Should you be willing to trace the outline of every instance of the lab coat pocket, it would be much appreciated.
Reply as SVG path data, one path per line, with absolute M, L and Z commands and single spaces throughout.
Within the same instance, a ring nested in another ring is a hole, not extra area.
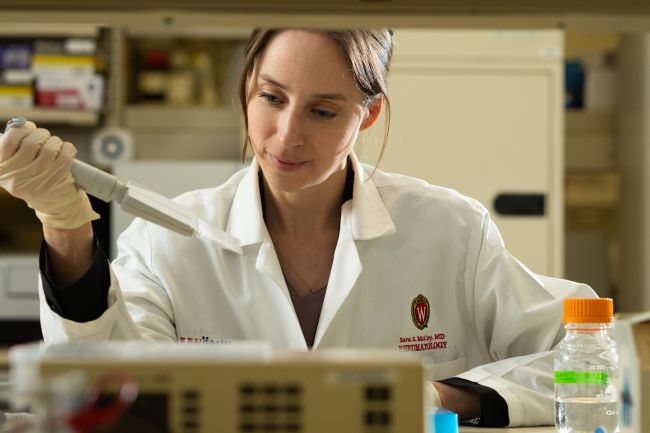
M 430 380 L 441 380 L 453 377 L 465 371 L 465 357 L 454 360 L 434 363 L 429 363 L 425 362 L 425 379 Z

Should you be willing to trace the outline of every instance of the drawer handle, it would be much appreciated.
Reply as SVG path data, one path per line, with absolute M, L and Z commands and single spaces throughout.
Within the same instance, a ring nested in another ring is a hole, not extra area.
M 504 193 L 496 196 L 494 203 L 494 208 L 499 215 L 506 216 L 545 216 L 545 194 L 526 194 Z

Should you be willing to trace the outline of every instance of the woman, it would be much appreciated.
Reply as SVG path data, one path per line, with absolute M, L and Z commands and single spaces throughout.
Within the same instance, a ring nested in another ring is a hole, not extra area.
M 31 123 L 12 130 L 0 140 L 0 185 L 32 206 L 43 223 L 41 314 L 44 337 L 51 341 L 75 338 L 121 338 L 216 342 L 237 339 L 264 339 L 279 347 L 301 350 L 331 346 L 384 347 L 417 352 L 437 363 L 427 389 L 433 400 L 482 425 L 532 425 L 553 423 L 551 349 L 561 338 L 562 297 L 595 295 L 588 287 L 534 275 L 508 253 L 486 210 L 478 203 L 455 192 L 399 175 L 390 175 L 360 163 L 352 151 L 358 133 L 372 126 L 388 104 L 387 79 L 393 38 L 389 30 L 347 31 L 261 30 L 254 33 L 247 48 L 240 92 L 246 128 L 246 142 L 256 154 L 253 163 L 219 187 L 187 193 L 175 199 L 242 242 L 241 255 L 210 242 L 182 237 L 137 219 L 118 241 L 119 256 L 110 266 L 94 241 L 90 221 L 96 218 L 84 193 L 76 189 L 69 171 L 75 148 Z

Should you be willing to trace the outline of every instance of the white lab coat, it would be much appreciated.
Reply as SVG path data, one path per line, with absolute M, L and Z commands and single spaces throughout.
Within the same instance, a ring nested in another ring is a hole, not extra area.
M 340 232 L 313 348 L 329 347 L 381 347 L 405 350 L 405 345 L 434 362 L 434 378 L 460 377 L 495 389 L 507 401 L 511 425 L 553 424 L 552 352 L 547 352 L 562 338 L 562 298 L 570 296 L 595 297 L 589 286 L 535 275 L 507 252 L 497 229 L 482 205 L 453 191 L 404 176 L 377 171 L 368 179 L 373 167 L 363 165 L 352 155 L 355 180 L 352 199 L 342 206 Z M 257 174 L 259 167 L 254 160 L 250 167 L 238 172 L 222 186 L 185 193 L 176 200 L 241 241 L 244 250 L 240 254 L 226 250 L 213 242 L 184 237 L 138 219 L 119 237 L 119 257 L 112 263 L 108 310 L 95 321 L 79 323 L 61 318 L 49 308 L 41 292 L 41 322 L 46 341 L 73 339 L 135 339 L 215 342 L 243 339 L 269 340 L 275 348 L 308 350 L 271 240 L 263 220 Z M 425 315 L 412 309 L 413 300 L 421 293 L 429 302 L 429 318 L 423 330 Z

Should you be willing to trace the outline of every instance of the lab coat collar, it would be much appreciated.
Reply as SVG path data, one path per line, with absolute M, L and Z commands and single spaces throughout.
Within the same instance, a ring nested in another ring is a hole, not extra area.
M 370 176 L 373 168 L 368 166 L 368 173 L 364 168 L 363 164 L 359 161 L 354 152 L 351 152 L 350 158 L 355 174 L 353 193 L 351 223 L 352 236 L 356 240 L 364 240 L 371 239 L 394 233 L 396 229 L 373 180 Z
M 395 227 L 392 220 L 370 175 L 372 168 L 365 172 L 364 167 L 353 152 L 349 156 L 355 174 L 353 189 L 353 199 L 345 205 L 351 205 L 351 216 L 350 227 L 353 240 L 364 240 L 371 239 L 394 233 Z M 229 234 L 240 240 L 242 246 L 250 245 L 263 242 L 268 234 L 264 221 L 261 204 L 258 174 L 260 167 L 255 157 L 248 170 L 237 188 L 230 213 L 227 228 Z
M 260 169 L 256 158 L 254 158 L 248 170 L 242 179 L 237 189 L 233 200 L 226 231 L 240 241 L 242 246 L 250 245 L 263 242 L 268 233 L 264 221 L 261 203 L 258 174 Z

